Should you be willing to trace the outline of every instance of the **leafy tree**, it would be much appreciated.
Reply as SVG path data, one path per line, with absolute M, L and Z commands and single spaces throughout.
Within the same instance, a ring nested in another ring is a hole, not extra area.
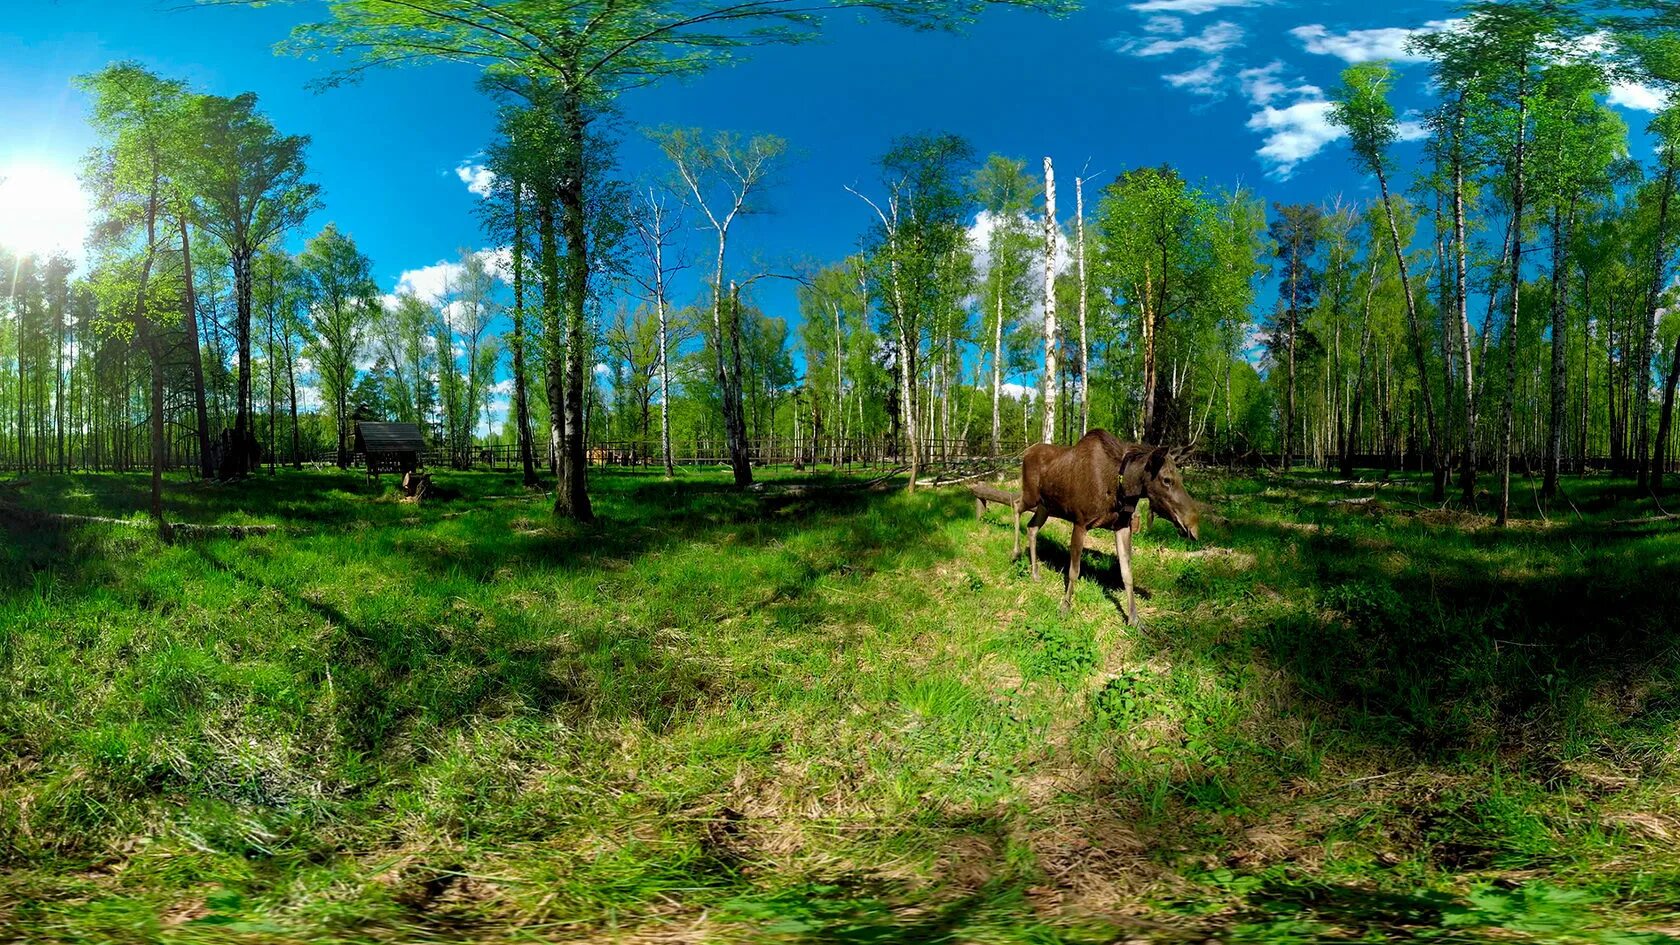
M 992 452 L 1001 454 L 1001 400 L 1007 360 L 1003 343 L 1011 321 L 1011 313 L 1025 309 L 1034 245 L 1028 216 L 1042 194 L 1042 184 L 1026 171 L 1026 162 L 994 154 L 974 173 L 971 184 L 977 201 L 990 224 L 985 250 L 986 270 L 982 285 L 984 311 L 990 319 L 992 343 Z
M 308 242 L 299 260 L 308 293 L 312 315 L 313 337 L 308 351 L 315 364 L 325 401 L 331 406 L 337 441 L 337 463 L 342 469 L 350 465 L 349 439 L 351 410 L 359 366 L 372 314 L 379 306 L 377 288 L 371 276 L 371 261 L 358 249 L 352 239 L 331 223 Z
M 973 154 L 967 142 L 956 135 L 911 136 L 899 139 L 879 161 L 885 198 L 879 201 L 852 190 L 869 204 L 879 220 L 871 236 L 868 254 L 886 289 L 884 304 L 896 343 L 896 369 L 899 377 L 900 417 L 910 469 L 910 491 L 914 490 L 922 458 L 921 418 L 918 381 L 924 324 L 968 295 L 966 282 L 951 279 L 953 258 L 968 253 L 966 225 L 971 216 L 972 195 L 964 183 Z
M 122 65 L 77 80 L 93 102 L 90 122 L 102 140 L 87 159 L 85 179 L 93 192 L 98 221 L 95 231 L 97 261 L 92 281 L 106 317 L 100 322 L 104 330 L 138 341 L 150 363 L 150 415 L 151 515 L 165 534 L 169 532 L 162 505 L 165 450 L 164 329 L 180 313 L 163 304 L 151 279 L 163 247 L 160 226 L 167 207 L 171 151 L 178 145 L 180 87 L 159 80 L 138 66 Z M 22 359 L 19 355 L 19 443 L 22 456 Z
M 745 486 L 752 482 L 751 461 L 747 446 L 740 359 L 741 326 L 728 317 L 725 289 L 728 241 L 733 224 L 743 215 L 763 212 L 758 193 L 769 180 L 787 151 L 786 141 L 773 135 L 755 136 L 744 141 L 732 133 L 719 132 L 709 136 L 696 129 L 664 129 L 653 137 L 674 169 L 695 208 L 716 236 L 717 246 L 711 283 L 713 322 L 712 328 L 718 388 L 723 399 L 725 428 L 736 486 Z
M 1423 328 L 1400 235 L 1388 182 L 1389 150 L 1399 133 L 1398 123 L 1387 93 L 1393 81 L 1392 67 L 1386 62 L 1358 63 L 1343 72 L 1341 85 L 1330 113 L 1331 121 L 1347 131 L 1355 160 L 1377 179 L 1383 207 L 1388 218 L 1392 249 L 1395 254 L 1411 332 L 1411 345 L 1417 370 L 1429 437 L 1429 448 L 1434 466 L 1434 491 L 1437 500 L 1444 498 L 1446 475 L 1444 447 L 1427 368 Z
M 201 226 L 224 246 L 229 256 L 235 284 L 238 389 L 232 451 L 224 459 L 222 475 L 239 477 L 257 465 L 252 417 L 252 264 L 257 254 L 287 231 L 299 226 L 318 206 L 319 187 L 305 180 L 304 152 L 310 140 L 304 136 L 282 136 L 256 108 L 256 95 L 247 93 L 231 98 L 205 96 L 197 100 L 193 120 L 200 148 L 183 172 L 197 205 L 195 214 Z
M 1283 267 L 1280 303 L 1281 324 L 1273 328 L 1273 349 L 1283 349 L 1286 366 L 1286 390 L 1281 421 L 1282 462 L 1285 469 L 1291 468 L 1296 445 L 1295 440 L 1298 333 L 1304 314 L 1313 308 L 1319 287 L 1319 277 L 1313 266 L 1324 224 L 1322 209 L 1312 204 L 1273 205 L 1275 214 L 1270 230 L 1275 252 Z

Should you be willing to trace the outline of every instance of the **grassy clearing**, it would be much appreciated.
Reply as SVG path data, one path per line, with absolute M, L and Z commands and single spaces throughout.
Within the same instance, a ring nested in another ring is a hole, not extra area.
M 1057 615 L 1066 526 L 1045 529 L 1043 580 L 1008 562 L 1012 532 L 999 511 L 978 523 L 961 493 L 740 496 L 711 474 L 670 483 L 629 472 L 596 480 L 600 528 L 561 526 L 499 474 L 441 474 L 445 498 L 417 507 L 365 488 L 356 474 L 291 473 L 234 487 L 180 485 L 171 498 L 181 521 L 282 524 L 277 535 L 160 545 L 148 530 L 104 524 L 49 531 L 0 522 L 0 939 L 75 942 L 756 941 L 795 942 L 1426 941 L 1663 942 L 1680 933 L 1680 653 L 1680 534 L 1601 482 L 1570 485 L 1575 512 L 1497 532 L 1479 517 L 1421 508 L 1411 480 L 1372 493 L 1313 478 L 1192 476 L 1192 491 L 1217 508 L 1197 547 L 1159 527 L 1138 541 L 1143 630 L 1124 628 L 1117 610 L 1118 571 L 1100 532 L 1069 616 Z M 20 498 L 53 511 L 124 517 L 145 506 L 143 477 L 38 478 Z

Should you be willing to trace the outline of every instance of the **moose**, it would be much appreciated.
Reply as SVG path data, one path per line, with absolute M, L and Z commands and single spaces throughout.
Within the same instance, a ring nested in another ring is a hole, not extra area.
M 1131 565 L 1133 516 L 1140 500 L 1148 498 L 1151 512 L 1169 520 L 1186 538 L 1198 539 L 1199 512 L 1183 485 L 1180 471 L 1166 447 L 1124 443 L 1107 431 L 1093 430 L 1071 447 L 1036 443 L 1023 456 L 1021 496 L 1015 497 L 989 487 L 971 486 L 981 511 L 987 501 L 1011 506 L 1014 512 L 1015 544 L 1012 561 L 1020 557 L 1020 515 L 1031 511 L 1028 533 L 1032 577 L 1039 577 L 1037 533 L 1051 516 L 1073 524 L 1062 610 L 1069 610 L 1087 532 L 1093 528 L 1113 529 L 1116 537 L 1116 555 L 1127 594 L 1126 617 L 1129 624 L 1137 624 L 1135 587 Z

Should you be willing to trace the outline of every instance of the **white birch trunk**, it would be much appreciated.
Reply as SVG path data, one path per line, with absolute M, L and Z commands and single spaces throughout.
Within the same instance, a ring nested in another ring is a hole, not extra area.
M 1056 227 L 1056 196 L 1053 163 L 1049 156 L 1044 159 L 1045 181 L 1045 213 L 1044 328 L 1045 347 L 1043 381 L 1044 414 L 1042 432 L 1042 441 L 1049 444 L 1055 440 L 1055 429 L 1058 367 L 1056 349 L 1057 327 L 1055 289 Z
M 1076 178 L 1076 212 L 1077 252 L 1079 287 L 1079 321 L 1080 343 L 1079 376 L 1080 428 L 1081 436 L 1089 430 L 1090 422 L 1089 391 L 1089 352 L 1087 328 L 1088 300 L 1088 285 L 1084 217 L 1083 185 L 1084 176 Z

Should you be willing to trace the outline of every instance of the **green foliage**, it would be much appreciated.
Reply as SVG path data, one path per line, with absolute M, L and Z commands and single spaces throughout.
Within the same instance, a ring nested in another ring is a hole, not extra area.
M 1014 645 L 1015 657 L 1023 676 L 1028 679 L 1051 679 L 1065 684 L 1075 681 L 1097 665 L 1097 653 L 1088 631 L 1083 632 L 1060 623 L 1036 622 L 1017 633 Z

